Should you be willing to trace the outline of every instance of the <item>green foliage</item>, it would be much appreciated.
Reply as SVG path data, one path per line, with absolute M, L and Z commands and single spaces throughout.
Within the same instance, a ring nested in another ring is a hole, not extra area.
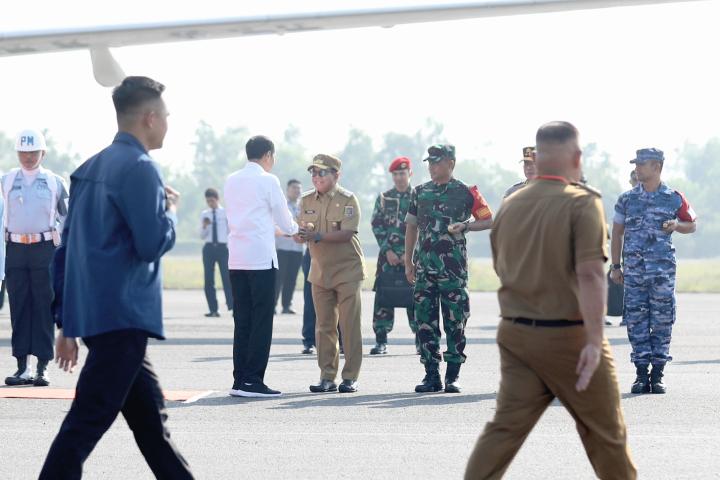
M 429 180 L 427 165 L 422 162 L 428 146 L 445 141 L 442 124 L 429 119 L 415 133 L 387 132 L 380 142 L 375 141 L 365 132 L 357 128 L 349 130 L 345 145 L 337 154 L 343 161 L 341 184 L 357 194 L 363 215 L 360 236 L 369 264 L 373 264 L 377 249 L 371 232 L 369 219 L 376 196 L 393 185 L 386 168 L 393 159 L 399 156 L 409 156 L 414 168 L 413 185 Z M 244 146 L 251 133 L 247 127 L 239 126 L 219 132 L 204 121 L 198 125 L 193 143 L 195 150 L 191 170 L 179 171 L 162 166 L 165 179 L 182 193 L 178 239 L 181 244 L 189 245 L 198 241 L 199 213 L 206 207 L 203 192 L 210 186 L 221 191 L 227 176 L 245 165 Z M 669 185 L 685 194 L 699 216 L 698 233 L 691 235 L 674 235 L 679 257 L 717 257 L 716 245 L 720 236 L 720 216 L 711 205 L 720 194 L 720 138 L 715 138 L 702 145 L 686 144 L 679 150 L 679 164 L 672 171 L 678 173 L 666 179 Z M 470 185 L 477 185 L 494 211 L 499 208 L 504 190 L 522 178 L 521 166 L 509 171 L 486 159 L 459 157 L 454 176 Z M 632 167 L 628 163 L 620 173 L 607 153 L 599 149 L 597 143 L 584 146 L 584 172 L 589 184 L 602 192 L 608 223 L 612 222 L 614 206 L 619 194 L 629 187 L 627 180 Z M 307 170 L 313 155 L 321 152 L 308 152 L 303 146 L 299 128 L 290 125 L 281 138 L 275 139 L 277 162 L 273 171 L 284 185 L 291 177 L 301 181 L 305 190 L 313 188 Z M 83 159 L 71 152 L 70 147 L 56 144 L 50 132 L 45 132 L 49 148 L 44 165 L 67 179 Z M 18 165 L 13 138 L 0 131 L 0 171 L 4 172 Z M 488 234 L 470 234 L 469 250 L 471 257 L 489 256 Z

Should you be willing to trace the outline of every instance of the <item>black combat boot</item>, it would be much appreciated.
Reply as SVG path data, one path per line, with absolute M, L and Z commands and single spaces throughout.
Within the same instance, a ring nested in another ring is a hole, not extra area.
M 49 386 L 50 382 L 46 372 L 48 361 L 38 360 L 37 368 L 37 372 L 33 384 L 35 386 Z
M 30 372 L 27 367 L 27 357 L 25 356 L 15 358 L 17 361 L 17 371 L 11 376 L 5 378 L 5 384 L 9 386 L 16 386 L 32 384 L 34 380 L 34 378 Z
M 635 394 L 650 393 L 651 389 L 650 385 L 650 381 L 648 371 L 648 365 L 636 365 L 636 371 L 637 377 L 631 388 L 631 393 Z
M 650 375 L 651 391 L 655 394 L 666 394 L 666 387 L 662 380 L 663 376 L 664 365 L 653 365 Z
M 423 393 L 436 392 L 441 391 L 443 387 L 440 376 L 438 364 L 433 362 L 425 365 L 426 374 L 421 384 L 416 385 L 415 390 L 416 393 Z
M 379 355 L 387 353 L 387 334 L 384 332 L 377 332 L 376 335 L 376 345 L 370 351 L 370 355 Z
M 448 363 L 445 378 L 445 387 L 444 389 L 445 393 L 461 393 L 461 387 L 459 381 L 459 373 L 461 365 L 460 363 Z

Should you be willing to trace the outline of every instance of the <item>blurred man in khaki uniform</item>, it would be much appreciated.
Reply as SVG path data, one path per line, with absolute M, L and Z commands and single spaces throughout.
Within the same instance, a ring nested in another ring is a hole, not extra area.
M 535 146 L 523 147 L 523 159 L 519 161 L 523 163 L 523 170 L 526 180 L 517 183 L 508 188 L 504 194 L 503 199 L 508 197 L 515 192 L 528 184 L 533 179 L 537 176 L 537 171 L 535 161 Z
M 532 428 L 554 399 L 558 398 L 574 418 L 578 431 L 596 475 L 602 479 L 636 479 L 637 473 L 629 454 L 616 373 L 610 346 L 603 334 L 606 287 L 604 263 L 607 259 L 607 226 L 599 193 L 577 182 L 581 176 L 581 152 L 576 128 L 565 121 L 544 124 L 537 132 L 537 165 L 539 176 L 504 201 L 495 219 L 491 236 L 494 267 L 501 281 L 498 295 L 502 319 L 497 334 L 501 363 L 501 379 L 495 416 L 486 426 L 469 460 L 465 480 L 500 479 Z
M 320 154 L 315 156 L 309 169 L 315 189 L 303 194 L 298 218 L 301 229 L 295 241 L 307 243 L 312 258 L 309 277 L 316 314 L 316 339 L 321 376 L 319 384 L 309 386 L 311 392 L 327 392 L 339 390 L 342 394 L 357 392 L 357 380 L 362 360 L 361 311 L 361 284 L 364 277 L 364 260 L 357 234 L 360 217 L 358 201 L 354 195 L 337 184 L 340 174 L 341 160 L 329 155 Z M 345 361 L 342 373 L 342 382 L 339 387 L 335 383 L 339 365 L 338 338 L 338 322 L 341 330 Z

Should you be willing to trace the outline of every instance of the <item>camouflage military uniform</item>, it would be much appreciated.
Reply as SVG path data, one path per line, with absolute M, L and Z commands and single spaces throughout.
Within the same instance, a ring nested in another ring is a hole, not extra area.
M 444 360 L 449 363 L 463 363 L 466 358 L 464 351 L 466 343 L 464 328 L 470 315 L 467 285 L 467 257 L 465 233 L 450 234 L 447 227 L 454 223 L 467 221 L 472 216 L 476 200 L 470 187 L 455 179 L 451 179 L 449 183 L 441 185 L 429 182 L 416 187 L 412 193 L 407 219 L 413 216 L 418 228 L 418 240 L 412 257 L 416 266 L 416 280 L 414 292 L 415 304 L 415 316 L 418 327 L 418 338 L 421 348 L 421 362 L 427 364 L 441 361 L 440 348 L 439 307 L 442 311 L 444 328 L 447 339 L 447 349 L 444 353 Z M 483 199 L 482 211 L 475 214 L 484 219 L 492 216 Z
M 615 207 L 615 223 L 624 225 L 623 257 L 624 269 L 624 298 L 623 319 L 627 324 L 629 340 L 632 346 L 631 361 L 639 366 L 652 364 L 661 366 L 672 360 L 669 351 L 672 328 L 676 316 L 675 289 L 676 261 L 671 236 L 663 231 L 663 223 L 684 216 L 680 213 L 689 209 L 694 221 L 694 213 L 680 193 L 662 183 L 656 192 L 646 192 L 641 184 L 621 195 Z
M 377 264 L 376 275 L 380 272 L 394 271 L 404 273 L 404 265 L 401 261 L 397 266 L 393 266 L 388 262 L 386 253 L 391 250 L 400 258 L 405 254 L 405 238 L 406 228 L 405 219 L 410 203 L 411 189 L 401 192 L 394 188 L 378 196 L 374 208 L 371 221 L 373 233 L 380 247 Z M 378 298 L 376 294 L 374 309 L 373 322 L 373 329 L 379 342 L 385 342 L 389 332 L 394 328 L 394 309 L 378 306 Z M 413 334 L 417 334 L 417 327 L 414 317 L 414 308 L 406 308 L 409 325 Z

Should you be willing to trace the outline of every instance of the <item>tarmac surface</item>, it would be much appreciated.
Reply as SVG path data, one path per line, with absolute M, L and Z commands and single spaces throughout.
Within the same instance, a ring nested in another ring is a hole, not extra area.
M 237 399 L 226 395 L 232 381 L 232 318 L 224 311 L 221 318 L 205 319 L 205 303 L 202 291 L 167 291 L 164 296 L 167 342 L 153 342 L 148 351 L 165 390 L 213 390 L 211 394 L 192 403 L 168 402 L 170 432 L 198 479 L 274 478 L 293 479 L 461 479 L 468 455 L 484 425 L 493 415 L 499 376 L 499 356 L 494 340 L 499 313 L 494 293 L 471 293 L 471 317 L 468 324 L 467 361 L 461 372 L 462 394 L 414 394 L 413 387 L 424 376 L 403 311 L 397 310 L 396 328 L 391 334 L 387 356 L 367 355 L 374 341 L 371 325 L 372 292 L 363 292 L 364 357 L 358 394 L 310 394 L 307 386 L 320 378 L 315 356 L 300 355 L 300 315 L 276 315 L 274 339 L 265 383 L 284 392 L 282 397 L 269 400 Z M 629 395 L 634 375 L 625 328 L 615 326 L 606 328 L 615 355 L 632 453 L 641 479 L 720 479 L 720 323 L 720 295 L 689 294 L 678 296 L 679 311 L 671 351 L 675 360 L 666 368 L 667 395 Z M 36 479 L 50 444 L 69 406 L 70 400 L 0 399 L 0 479 Z M 570 416 L 557 401 L 546 411 L 513 462 L 505 479 L 595 479 Z M 85 464 L 85 479 L 153 479 L 123 418 L 118 419 Z M 10 329 L 7 304 L 0 314 L 0 373 L 3 377 L 16 370 L 10 347 Z M 51 388 L 73 388 L 78 373 L 70 375 L 51 367 Z M 296 291 L 294 309 L 302 312 L 302 294 Z

